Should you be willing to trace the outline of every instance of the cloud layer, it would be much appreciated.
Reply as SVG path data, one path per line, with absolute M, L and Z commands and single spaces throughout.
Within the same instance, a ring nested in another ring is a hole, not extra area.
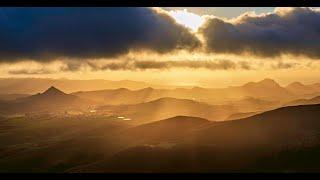
M 75 72 L 84 70 L 92 72 L 109 70 L 114 71 L 124 70 L 125 71 L 134 71 L 157 70 L 170 70 L 178 68 L 198 69 L 215 70 L 236 70 L 243 69 L 247 70 L 251 69 L 251 65 L 246 61 L 234 61 L 226 59 L 216 59 L 212 60 L 193 61 L 187 60 L 171 61 L 173 60 L 165 61 L 143 60 L 133 60 L 117 61 L 119 60 L 111 61 L 110 60 L 104 61 L 73 61 L 46 63 L 35 63 L 26 68 L 25 65 L 17 63 L 15 64 L 11 64 L 11 68 L 8 68 L 7 73 L 13 75 L 25 75 L 48 74 L 52 74 L 62 72 Z
M 158 70 L 162 70 L 174 68 L 185 68 L 198 69 L 200 68 L 212 70 L 224 70 L 240 68 L 246 69 L 251 67 L 244 63 L 245 62 L 238 63 L 228 60 L 224 60 L 202 61 L 154 61 L 150 60 L 140 61 L 136 61 L 132 60 L 134 61 L 129 61 L 111 62 L 101 65 L 96 64 L 88 62 L 88 65 L 94 70 L 134 70 L 132 71 L 139 70 L 147 70 L 151 69 Z
M 190 33 L 188 29 L 178 24 L 168 15 L 155 9 L 147 8 L 0 8 L 0 59 L 3 61 L 12 61 L 22 59 L 32 59 L 41 61 L 50 60 L 61 57 L 82 58 L 89 58 L 112 57 L 125 54 L 132 50 L 151 50 L 159 53 L 163 53 L 178 49 L 191 49 L 199 45 L 198 39 Z
M 210 18 L 203 27 L 200 28 L 199 32 L 203 35 L 206 47 L 209 52 L 222 53 L 230 53 L 235 54 L 248 53 L 265 57 L 271 57 L 278 56 L 283 54 L 302 55 L 312 58 L 320 58 L 320 11 L 315 9 L 307 8 L 276 8 L 275 12 L 266 14 L 256 15 L 252 13 L 247 13 L 242 15 L 235 19 L 229 21 L 216 18 Z

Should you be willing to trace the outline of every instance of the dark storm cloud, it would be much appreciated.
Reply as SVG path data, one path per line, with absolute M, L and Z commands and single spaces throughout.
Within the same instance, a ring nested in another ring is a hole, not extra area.
M 22 58 L 46 61 L 61 57 L 66 57 L 82 59 L 83 58 L 94 58 L 113 57 L 125 54 L 132 50 L 151 50 L 160 53 L 165 53 L 179 48 L 186 49 L 191 49 L 196 47 L 200 44 L 197 38 L 181 25 L 179 25 L 169 16 L 149 8 L 0 8 L 0 59 L 3 61 L 11 61 L 18 60 Z
M 303 55 L 312 58 L 320 58 L 320 11 L 309 8 L 278 8 L 272 13 L 261 15 L 253 15 L 247 14 L 237 18 L 235 21 L 231 22 L 216 18 L 209 19 L 204 26 L 199 29 L 200 33 L 204 36 L 206 47 L 209 52 L 224 53 L 231 53 L 235 54 L 248 53 L 265 57 L 274 57 L 283 54 Z

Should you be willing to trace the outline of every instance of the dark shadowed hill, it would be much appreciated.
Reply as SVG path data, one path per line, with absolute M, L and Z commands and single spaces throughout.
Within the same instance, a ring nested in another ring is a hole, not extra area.
M 123 143 L 114 140 L 114 135 L 132 126 L 125 121 L 120 121 L 110 118 L 101 118 L 70 117 L 68 118 L 64 117 L 46 116 L 39 118 L 34 118 L 22 117 L 16 118 L 0 119 L 0 172 L 62 172 L 67 169 L 82 164 L 89 164 L 111 155 L 119 150 Z
M 263 146 L 271 148 L 280 145 L 292 145 L 300 143 L 300 138 L 311 136 L 320 132 L 320 123 L 319 119 L 320 111 L 320 105 L 305 105 L 303 106 L 299 106 L 285 107 L 273 110 L 256 115 L 247 118 L 231 121 L 219 122 L 198 131 L 192 137 L 192 141 L 201 144 L 211 143 L 217 145 L 229 146 L 233 148 L 243 148 Z
M 18 118 L 4 119 L 0 121 L 0 171 L 5 172 L 19 172 L 23 171 L 32 172 L 137 172 L 231 172 L 274 171 L 278 172 L 289 171 L 312 171 L 320 169 L 320 161 L 310 161 L 319 159 L 317 155 L 320 143 L 320 105 L 302 105 L 285 107 L 257 114 L 250 117 L 230 121 L 216 122 L 211 122 L 206 119 L 194 117 L 179 116 L 136 126 L 130 121 L 125 121 L 112 117 L 89 118 L 85 117 L 59 118 L 53 117 L 31 118 Z M 36 98 L 61 96 L 65 97 L 65 93 L 52 89 L 43 95 Z
M 72 171 L 107 172 L 213 172 L 264 171 L 271 170 L 272 167 L 276 167 L 277 172 L 282 172 L 287 170 L 283 164 L 290 164 L 291 161 L 299 162 L 303 162 L 305 167 L 296 165 L 291 167 L 299 167 L 303 171 L 309 171 L 308 167 L 314 169 L 320 167 L 320 162 L 305 161 L 302 159 L 306 150 L 311 147 L 317 147 L 320 143 L 320 123 L 319 119 L 320 111 L 320 105 L 307 105 L 303 106 L 294 106 L 281 108 L 238 120 L 223 122 L 208 123 L 193 129 L 185 134 L 171 146 L 164 146 L 160 144 L 155 144 L 150 139 L 149 143 L 143 142 L 143 144 L 128 148 L 116 154 L 110 158 L 93 164 L 72 169 Z M 140 134 L 136 132 L 136 139 L 155 136 L 159 131 L 144 131 Z M 278 153 L 284 162 L 280 162 L 275 160 L 266 161 L 265 159 L 275 159 Z M 149 125 L 150 127 L 157 126 L 161 127 L 161 122 L 156 122 Z M 291 152 L 287 156 L 282 154 L 287 151 Z M 261 169 L 261 167 L 267 167 L 270 169 Z M 294 151 L 299 154 L 296 154 L 290 151 Z M 294 159 L 299 156 L 299 160 Z
M 131 128 L 125 131 L 121 136 L 126 138 L 130 138 L 127 140 L 133 142 L 138 141 L 140 142 L 145 141 L 150 143 L 150 141 L 157 142 L 164 142 L 176 139 L 188 134 L 191 131 L 201 127 L 208 124 L 213 123 L 206 119 L 194 117 L 184 116 L 178 116 L 171 118 L 150 123 Z

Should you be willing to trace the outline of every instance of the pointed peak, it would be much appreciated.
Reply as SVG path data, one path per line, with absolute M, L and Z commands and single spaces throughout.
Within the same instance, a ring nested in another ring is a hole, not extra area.
M 48 89 L 48 90 L 52 89 L 53 90 L 58 90 L 56 87 L 52 86 L 49 88 Z
M 46 90 L 48 91 L 60 91 L 60 90 L 53 86 L 51 86 L 51 87 Z
M 50 88 L 46 90 L 43 94 L 50 95 L 54 95 L 65 94 L 65 93 L 53 86 L 50 87 Z

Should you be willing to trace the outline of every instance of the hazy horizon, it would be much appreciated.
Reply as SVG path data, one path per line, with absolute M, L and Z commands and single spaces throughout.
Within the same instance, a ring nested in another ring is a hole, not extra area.
M 204 88 L 217 89 L 226 88 L 234 86 L 240 86 L 250 82 L 257 82 L 262 81 L 266 79 L 271 79 L 275 81 L 280 85 L 283 86 L 287 86 L 291 84 L 296 82 L 301 83 L 305 85 L 310 85 L 318 83 L 320 83 L 320 79 L 309 80 L 305 80 L 304 82 L 303 78 L 300 82 L 299 80 L 286 81 L 279 79 L 267 77 L 263 78 L 255 78 L 252 80 L 247 80 L 249 81 L 244 80 L 237 82 L 229 82 L 222 86 L 217 86 L 214 84 L 218 82 L 212 82 L 212 84 L 192 83 L 184 83 L 180 84 L 172 83 L 162 83 L 158 81 L 145 81 L 137 79 L 128 79 L 130 78 L 122 79 L 110 79 L 96 78 L 90 79 L 65 78 L 35 77 L 1 77 L 0 80 L 4 80 L 17 79 L 15 80 L 24 79 L 29 79 L 50 80 L 58 80 L 83 81 L 103 81 L 120 82 L 124 82 L 128 81 L 145 83 L 150 85 L 148 86 L 152 87 L 154 84 L 156 87 L 154 88 L 160 88 L 158 87 L 157 86 L 163 86 L 162 88 L 166 89 L 166 87 L 177 88 L 181 88 L 185 87 L 186 88 L 199 87 Z M 107 89 L 109 88 L 104 88 Z M 98 90 L 100 89 L 95 89 Z

